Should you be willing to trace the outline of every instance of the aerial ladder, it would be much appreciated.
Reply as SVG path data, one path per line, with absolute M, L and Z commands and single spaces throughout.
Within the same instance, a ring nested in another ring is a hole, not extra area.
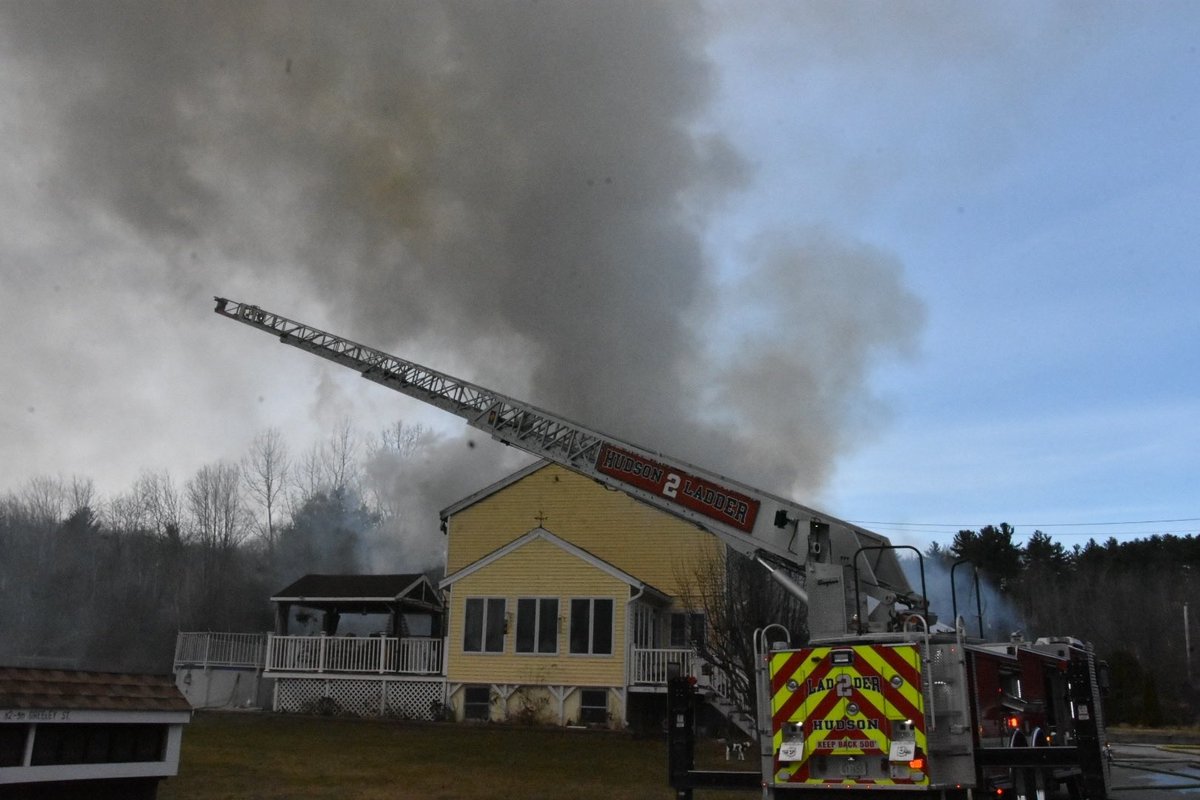
M 456 415 L 499 441 L 593 479 L 710 532 L 731 549 L 760 563 L 785 589 L 807 604 L 809 640 L 797 648 L 779 625 L 756 632 L 758 707 L 755 711 L 761 774 L 695 770 L 692 758 L 693 689 L 684 678 L 670 683 L 670 778 L 679 798 L 689 798 L 695 786 L 761 787 L 764 795 L 862 790 L 873 795 L 927 793 L 972 800 L 975 792 L 1013 792 L 1019 800 L 1041 800 L 1059 782 L 1089 800 L 1101 800 L 1107 791 L 1108 767 L 1102 753 L 1103 724 L 1096 664 L 1090 646 L 1069 637 L 996 643 L 968 640 L 962 619 L 939 630 L 927 603 L 923 566 L 920 593 L 912 589 L 893 544 L 877 533 L 705 469 L 619 439 L 480 386 L 242 302 L 216 296 L 216 313 L 277 337 L 282 342 L 357 371 L 362 377 Z
M 773 578 L 810 607 L 809 633 L 815 638 L 891 630 L 901 626 L 904 609 L 924 610 L 923 594 L 916 595 L 886 537 L 739 482 L 599 432 L 516 399 L 290 319 L 256 306 L 216 297 L 216 313 L 277 336 L 280 341 L 355 370 L 365 378 L 456 415 L 497 440 L 601 482 L 713 533 L 732 549 L 761 563 Z M 822 595 L 837 596 L 837 602 L 828 605 L 810 596 L 820 583 Z M 852 585 L 855 572 L 860 590 L 846 607 L 846 587 Z M 827 614 L 812 613 L 829 605 Z

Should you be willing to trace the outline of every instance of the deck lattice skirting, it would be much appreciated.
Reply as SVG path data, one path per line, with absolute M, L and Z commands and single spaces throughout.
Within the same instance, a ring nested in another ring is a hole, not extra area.
M 288 677 L 276 679 L 273 708 L 278 712 L 317 714 L 339 714 L 370 717 L 378 716 L 425 720 L 440 719 L 445 705 L 445 681 L 439 677 L 429 679 L 389 677 L 367 679 Z

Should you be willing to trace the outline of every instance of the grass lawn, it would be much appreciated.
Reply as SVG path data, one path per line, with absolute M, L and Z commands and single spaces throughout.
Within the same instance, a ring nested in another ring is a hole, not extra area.
M 433 724 L 254 713 L 201 712 L 184 730 L 180 774 L 160 784 L 160 800 L 270 800 L 319 798 L 455 800 L 481 798 L 613 800 L 675 797 L 666 782 L 667 766 L 665 738 L 644 739 L 618 733 L 481 725 Z M 729 767 L 718 744 L 710 742 L 697 746 L 697 761 L 720 770 Z M 755 792 L 696 792 L 696 798 L 752 798 Z M 735 766 L 754 769 L 750 761 Z

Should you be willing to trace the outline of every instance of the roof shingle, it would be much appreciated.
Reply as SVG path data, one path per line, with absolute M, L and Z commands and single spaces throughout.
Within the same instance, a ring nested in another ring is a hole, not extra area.
M 394 600 L 424 576 L 420 573 L 371 575 L 355 574 L 308 574 L 276 593 L 271 599 L 301 597 L 311 599 L 363 599 Z
M 23 668 L 0 667 L 0 708 L 23 709 L 146 711 L 188 711 L 191 707 L 170 676 Z

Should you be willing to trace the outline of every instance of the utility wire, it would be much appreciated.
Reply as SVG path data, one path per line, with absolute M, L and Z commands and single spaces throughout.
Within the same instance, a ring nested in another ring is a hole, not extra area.
M 1111 537 L 1127 537 L 1144 538 L 1157 535 L 1182 537 L 1189 536 L 1200 536 L 1200 529 L 1166 530 L 1158 529 L 1140 531 L 1120 530 L 1122 531 L 1104 530 L 1057 532 L 1050 534 L 1054 539 L 1074 537 L 1088 537 L 1099 541 L 1103 541 Z M 878 533 L 885 533 L 895 535 L 926 535 L 932 537 L 946 536 L 951 532 L 945 529 L 935 530 L 915 528 L 893 529 L 876 526 L 871 529 Z M 954 530 L 965 530 L 978 531 L 981 526 L 969 526 Z M 1018 536 L 1025 536 L 1023 532 Z
M 1127 528 L 1133 525 L 1158 525 L 1200 522 L 1200 517 L 1177 517 L 1169 519 L 1124 519 L 1108 522 L 1055 522 L 1038 524 L 1022 523 L 1008 523 L 1009 527 L 1023 531 L 1034 530 L 1045 532 L 1048 528 L 1086 528 L 1089 530 L 1057 530 L 1053 532 L 1059 540 L 1069 536 L 1086 536 L 1099 541 L 1119 536 L 1181 536 L 1200 535 L 1200 529 L 1170 529 L 1155 528 L 1144 530 L 1110 530 L 1114 528 Z M 928 536 L 943 536 L 953 531 L 957 533 L 961 530 L 980 530 L 996 523 L 900 522 L 866 521 L 851 521 L 858 525 L 868 525 L 879 533 L 902 535 L 922 534 Z
M 1015 528 L 1033 528 L 1038 529 L 1060 527 L 1102 527 L 1193 522 L 1200 522 L 1200 517 L 1188 518 L 1101 522 L 1047 523 L 1040 524 L 1020 523 L 1006 523 Z M 848 520 L 854 524 L 899 527 L 974 529 L 996 523 L 986 523 L 982 526 L 978 523 L 956 524 L 952 523 L 900 522 Z

